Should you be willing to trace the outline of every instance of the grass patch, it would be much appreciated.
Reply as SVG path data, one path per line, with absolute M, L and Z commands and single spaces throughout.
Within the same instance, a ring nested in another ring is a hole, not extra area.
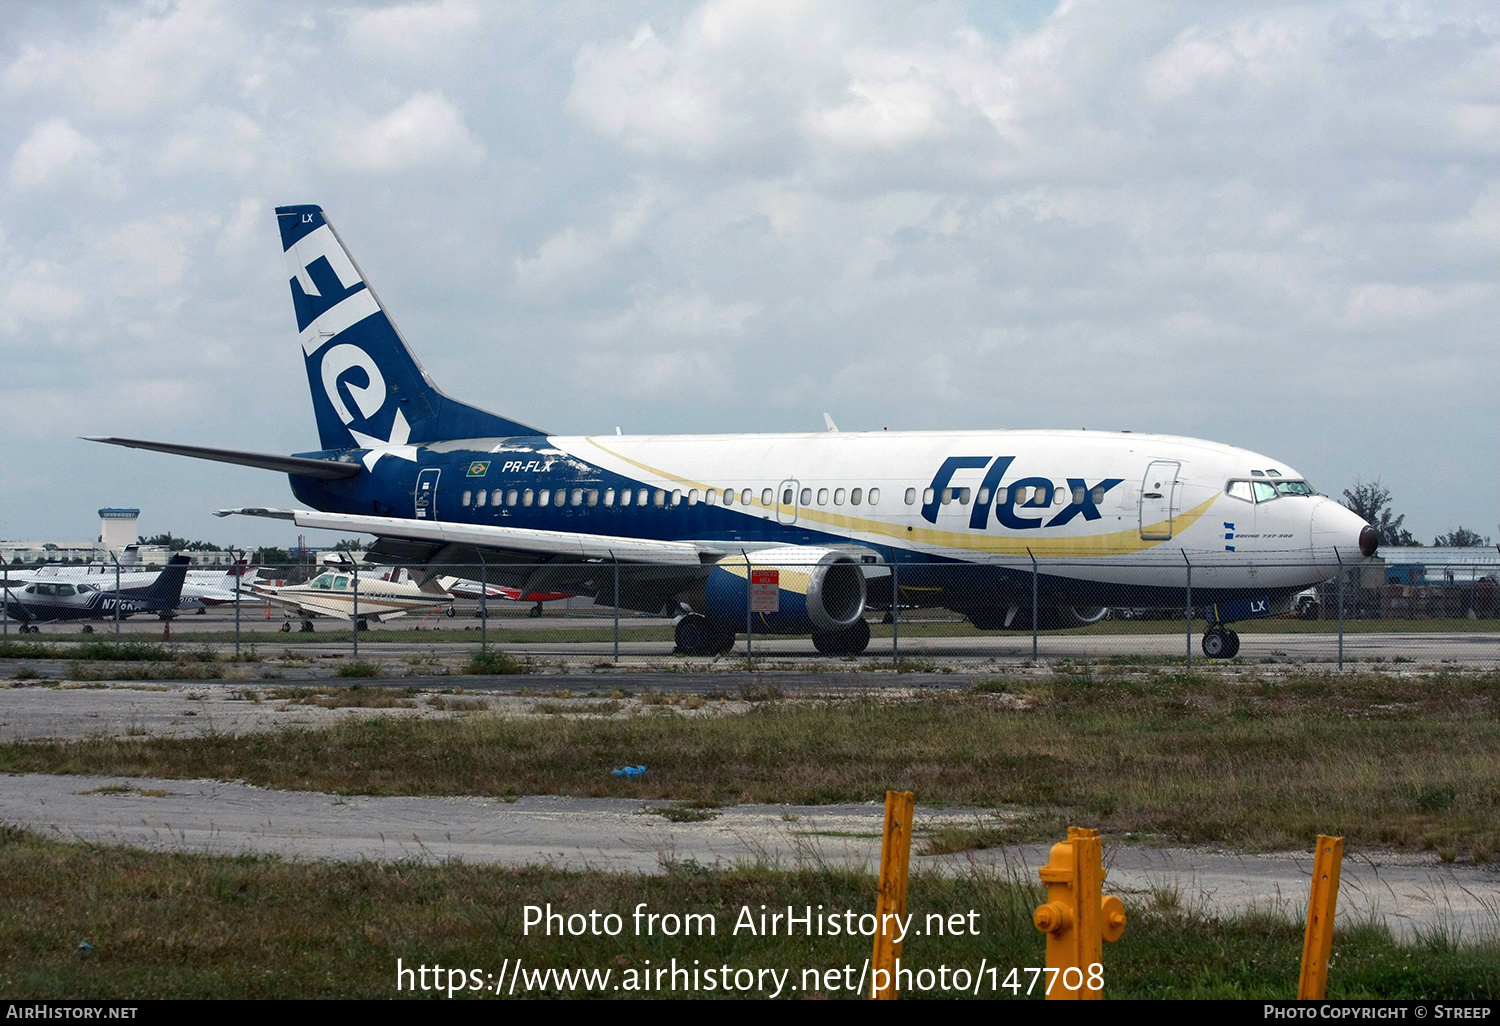
M 410 689 L 384 688 L 366 688 L 357 684 L 346 687 L 321 686 L 309 687 L 296 687 L 286 686 L 269 689 L 266 694 L 267 698 L 292 704 L 309 705 L 326 708 L 416 708 L 417 704 L 413 697 L 414 692 Z
M 790 970 L 782 997 L 861 997 L 844 989 L 843 966 L 851 965 L 855 983 L 871 943 L 865 936 L 755 936 L 731 932 L 742 911 L 810 906 L 841 918 L 873 910 L 877 882 L 868 874 L 833 869 L 709 868 L 690 862 L 670 863 L 659 876 L 444 864 L 333 863 L 171 854 L 52 841 L 16 828 L 0 827 L 0 871 L 8 886 L 0 909 L 0 991 L 15 999 L 390 998 L 396 993 L 396 964 L 475 968 L 494 973 L 519 957 L 529 967 L 609 970 L 607 989 L 676 958 L 678 965 Z M 1107 998 L 1290 998 L 1294 997 L 1303 936 L 1302 924 L 1266 915 L 1217 919 L 1151 903 L 1128 906 L 1129 924 L 1121 941 L 1105 949 Z M 1030 918 L 1043 896 L 1035 883 L 1001 872 L 951 878 L 914 874 L 907 904 L 922 935 L 907 937 L 902 965 L 917 968 L 1040 965 L 1044 945 Z M 1434 942 L 1401 947 L 1379 928 L 1363 925 L 1336 931 L 1328 998 L 1493 1000 L 1500 989 L 1500 949 L 1493 943 L 1470 947 Z M 523 935 L 524 905 L 551 905 L 554 911 L 617 914 L 626 928 L 616 937 Z M 635 935 L 631 916 L 641 902 L 648 912 L 709 915 L 717 926 L 713 936 Z M 935 935 L 927 923 L 971 910 L 978 935 Z M 951 996 L 936 990 L 903 994 L 906 999 Z M 1010 998 L 1011 990 L 989 991 L 987 973 L 982 995 Z M 652 990 L 650 997 L 683 997 L 682 991 Z M 75 956 L 82 940 L 93 948 L 89 958 Z M 829 986 L 828 969 L 838 969 L 839 990 Z M 632 992 L 605 990 L 606 997 L 630 997 Z
M 469 675 L 507 675 L 529 673 L 531 668 L 528 662 L 518 660 L 497 648 L 489 648 L 474 653 L 467 662 L 462 665 L 458 672 Z
M 342 678 L 370 678 L 383 676 L 384 668 L 380 663 L 369 660 L 354 660 L 340 665 L 336 675 Z
M 1319 833 L 1345 836 L 1349 845 L 1435 851 L 1462 860 L 1500 851 L 1500 760 L 1500 674 L 1200 676 L 1169 672 L 1123 679 L 1077 667 L 1067 678 L 1000 681 L 996 693 L 932 694 L 903 699 L 762 700 L 746 713 L 711 717 L 483 716 L 448 720 L 386 719 L 226 738 L 86 739 L 0 743 L 0 772 L 55 772 L 243 779 L 263 786 L 348 793 L 455 795 L 550 794 L 641 797 L 653 800 L 814 804 L 879 800 L 888 789 L 913 790 L 922 803 L 1029 809 L 1039 818 L 1019 821 L 1014 840 L 1052 837 L 1057 816 L 1116 835 L 1137 833 L 1184 843 L 1221 843 L 1252 850 L 1302 849 Z M 646 762 L 653 770 L 644 778 L 616 780 L 609 769 Z

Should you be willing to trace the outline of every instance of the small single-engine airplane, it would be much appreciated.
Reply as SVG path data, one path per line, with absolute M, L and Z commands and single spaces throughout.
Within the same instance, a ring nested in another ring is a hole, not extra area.
M 369 620 L 386 621 L 412 612 L 445 610 L 452 607 L 453 597 L 434 580 L 421 586 L 401 578 L 402 571 L 393 570 L 356 573 L 352 564 L 323 572 L 305 584 L 279 586 L 263 585 L 251 579 L 242 583 L 246 595 L 282 606 L 288 613 L 302 615 L 301 631 L 314 631 L 312 615 L 356 619 L 358 629 L 366 629 Z
M 376 535 L 369 558 L 431 574 L 480 577 L 524 592 L 570 592 L 647 613 L 678 609 L 677 643 L 685 653 L 725 652 L 747 624 L 752 569 L 779 569 L 779 611 L 754 614 L 756 632 L 810 635 L 823 654 L 858 654 L 868 645 L 867 609 L 919 604 L 959 610 L 980 630 L 1052 628 L 1087 622 L 1103 607 L 1182 607 L 1190 576 L 1193 607 L 1209 623 L 1201 646 L 1209 656 L 1233 657 L 1239 644 L 1229 622 L 1285 612 L 1295 594 L 1376 551 L 1378 535 L 1363 519 L 1321 494 L 1281 459 L 1211 441 L 1131 432 L 1040 430 L 635 436 L 554 436 L 449 398 L 429 379 L 319 206 L 287 206 L 276 210 L 320 440 L 318 451 L 289 456 L 109 437 L 94 440 L 288 473 L 293 494 L 312 509 L 243 508 L 219 511 L 285 519 L 300 526 Z
M 20 622 L 21 633 L 38 633 L 40 624 L 78 620 L 93 621 L 128 617 L 139 612 L 150 612 L 169 617 L 179 603 L 190 557 L 180 554 L 172 557 L 163 570 L 154 572 L 131 572 L 116 591 L 113 575 L 97 574 L 86 578 L 75 574 L 34 576 L 30 581 L 12 581 L 4 590 L 5 615 Z M 84 633 L 92 633 L 92 626 L 85 623 Z

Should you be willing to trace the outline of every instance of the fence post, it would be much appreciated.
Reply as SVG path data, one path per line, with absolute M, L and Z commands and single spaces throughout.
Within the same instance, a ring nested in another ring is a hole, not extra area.
M 902 942 L 893 938 L 892 933 L 901 934 L 899 924 L 906 911 L 906 897 L 914 806 L 914 792 L 887 792 L 876 911 L 877 926 L 871 965 L 871 1000 L 894 1000 L 899 996 L 896 985 L 896 971 L 903 947 Z M 881 986 L 881 973 L 885 982 Z
M 1191 575 L 1192 568 L 1190 560 L 1186 553 L 1185 549 L 1181 549 L 1186 566 L 1186 669 L 1191 671 L 1192 652 L 1193 609 Z
M 1032 663 L 1036 666 L 1039 662 L 1039 648 L 1038 631 L 1039 609 L 1038 568 L 1037 561 L 1029 546 L 1027 550 L 1032 566 L 1032 596 L 1031 609 L 1032 631 Z
M 1345 580 L 1345 570 L 1340 553 L 1335 545 L 1335 553 L 1340 565 L 1337 588 L 1338 620 L 1338 655 L 1337 668 L 1342 672 L 1344 661 L 1344 636 L 1345 598 L 1344 594 Z
M 358 587 L 359 583 L 358 572 L 358 563 L 351 560 L 353 567 L 352 575 L 353 587 L 353 615 L 352 619 L 353 637 L 353 657 L 357 660 L 359 653 L 359 625 L 358 602 Z
M 241 649 L 241 585 L 244 568 L 238 565 L 239 555 L 231 550 L 231 556 L 234 557 L 235 581 L 235 656 L 238 662 Z
M 753 670 L 753 632 L 751 564 L 747 552 L 742 551 L 746 564 L 746 641 L 747 671 Z
M 900 602 L 899 579 L 899 562 L 895 560 L 893 551 L 893 560 L 891 566 L 892 590 L 892 598 L 891 605 L 893 632 L 893 668 L 899 670 L 899 608 Z
M 487 652 L 487 563 L 484 559 L 482 551 L 476 548 L 476 555 L 481 563 L 481 593 L 479 611 L 481 622 L 481 652 Z
M 1344 838 L 1319 835 L 1315 855 L 1302 962 L 1297 994 L 1298 1000 L 1323 1000 L 1326 994 L 1328 963 L 1331 956 L 1333 926 L 1336 910 Z
M 115 641 L 118 646 L 120 639 L 120 604 L 121 600 L 120 585 L 120 567 L 118 559 L 114 552 L 110 553 L 115 566 L 114 627 Z
M 619 664 L 620 600 L 619 564 L 617 556 L 611 551 L 613 564 L 613 656 L 615 664 Z

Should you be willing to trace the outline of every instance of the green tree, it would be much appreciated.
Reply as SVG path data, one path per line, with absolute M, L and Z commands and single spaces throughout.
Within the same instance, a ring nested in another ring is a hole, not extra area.
M 292 558 L 289 552 L 282 547 L 262 547 L 255 549 L 250 558 L 250 564 L 255 565 L 266 565 L 285 566 L 292 563 Z
M 1377 479 L 1368 483 L 1357 482 L 1353 488 L 1343 490 L 1344 506 L 1364 519 L 1377 530 L 1381 547 L 1420 545 L 1411 532 L 1403 528 L 1404 514 L 1397 516 L 1391 510 L 1391 493 Z
M 1446 534 L 1439 534 L 1434 541 L 1432 545 L 1442 547 L 1486 547 L 1492 544 L 1489 536 L 1482 536 L 1476 532 L 1464 527 L 1460 527 Z
M 341 552 L 360 552 L 366 550 L 368 544 L 362 540 L 357 538 L 346 538 L 339 541 L 332 547 L 332 551 Z

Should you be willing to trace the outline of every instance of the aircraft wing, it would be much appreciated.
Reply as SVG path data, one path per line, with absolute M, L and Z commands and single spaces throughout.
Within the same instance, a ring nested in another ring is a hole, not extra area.
M 521 594 L 552 592 L 592 596 L 601 603 L 614 601 L 623 607 L 660 613 L 678 591 L 707 575 L 709 565 L 730 552 L 687 541 L 670 541 L 508 527 L 296 510 L 244 508 L 216 511 L 219 516 L 238 514 L 291 520 L 300 527 L 372 534 L 380 539 L 369 551 L 370 560 L 387 564 L 425 567 L 424 582 L 443 574 L 520 589 Z M 613 592 L 617 576 L 620 586 L 618 597 Z
M 215 511 L 217 516 L 240 514 L 292 520 L 299 527 L 360 532 L 388 538 L 554 559 L 573 560 L 667 563 L 699 566 L 723 556 L 727 551 L 708 549 L 694 542 L 669 541 L 485 525 L 417 521 L 409 519 L 296 510 L 241 508 Z

